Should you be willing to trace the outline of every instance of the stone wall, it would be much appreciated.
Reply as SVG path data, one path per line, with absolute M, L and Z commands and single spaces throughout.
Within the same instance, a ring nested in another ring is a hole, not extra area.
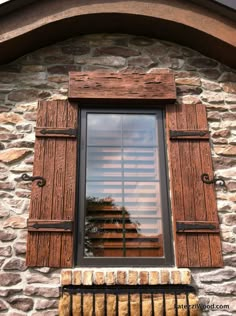
M 217 189 L 217 194 L 225 267 L 221 269 L 192 269 L 192 282 L 198 289 L 200 302 L 213 304 L 229 304 L 231 309 L 215 310 L 203 313 L 207 315 L 232 315 L 236 310 L 236 298 L 232 298 L 236 293 L 236 257 L 235 253 L 236 225 L 236 103 L 236 73 L 227 67 L 192 50 L 174 44 L 153 39 L 120 34 L 114 35 L 90 35 L 74 38 L 37 51 L 23 57 L 10 64 L 0 68 L 0 200 L 0 312 L 6 316 L 40 315 L 51 316 L 57 314 L 60 278 L 60 270 L 47 268 L 29 269 L 25 266 L 26 236 L 26 221 L 28 213 L 30 194 L 30 184 L 19 181 L 21 174 L 32 172 L 35 121 L 36 117 L 37 100 L 66 98 L 68 90 L 68 71 L 75 70 L 91 71 L 95 70 L 156 72 L 163 68 L 169 68 L 175 73 L 179 102 L 190 104 L 202 101 L 207 105 L 215 173 L 226 178 L 228 192 Z

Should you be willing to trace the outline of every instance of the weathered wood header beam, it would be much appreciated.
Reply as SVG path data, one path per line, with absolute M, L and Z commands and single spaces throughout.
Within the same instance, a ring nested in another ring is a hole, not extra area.
M 137 104 L 139 100 L 143 102 L 145 99 L 145 103 L 162 104 L 174 103 L 176 99 L 176 90 L 174 76 L 172 73 L 165 73 L 157 74 L 153 73 L 147 74 L 128 73 L 124 74 L 120 73 L 94 72 L 70 72 L 69 77 L 69 99 L 75 101 L 82 101 L 88 103 L 95 101 L 100 103 L 106 101 L 113 101 L 117 103 L 121 100 L 133 101 Z

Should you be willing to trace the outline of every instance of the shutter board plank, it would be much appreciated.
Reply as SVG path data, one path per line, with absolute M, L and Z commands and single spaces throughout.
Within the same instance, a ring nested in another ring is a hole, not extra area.
M 55 155 L 55 168 L 54 177 L 53 194 L 52 219 L 63 219 L 63 210 L 65 182 L 65 170 L 66 148 L 66 139 L 62 138 L 57 139 Z M 60 266 L 61 250 L 61 243 L 62 238 L 61 234 L 53 233 L 50 237 L 50 243 L 55 247 L 51 247 L 50 251 L 49 262 L 49 266 Z M 56 128 L 65 128 L 67 124 L 67 108 L 63 102 L 57 101 L 57 117 Z
M 169 137 L 167 137 L 168 142 L 169 154 L 170 161 L 175 163 L 171 163 L 171 169 L 170 167 L 171 177 L 172 199 L 171 198 L 172 207 L 173 211 L 174 221 L 181 220 L 184 218 L 183 194 L 181 176 L 180 178 L 181 173 L 180 156 L 178 142 L 169 142 Z M 176 249 L 176 261 L 179 266 L 188 266 L 187 253 L 187 238 L 185 234 L 175 235 L 175 242 L 177 246 Z M 174 106 L 169 107 L 166 114 L 167 118 L 167 134 L 169 131 L 169 129 L 177 129 L 177 117 L 176 119 L 177 105 L 172 105 Z
M 38 248 L 38 234 L 29 232 L 27 238 L 27 245 L 26 264 L 30 266 L 37 266 L 37 254 L 36 252 Z M 39 175 L 43 174 L 44 158 L 44 139 L 41 139 L 35 142 L 34 153 L 34 158 L 33 175 Z M 35 184 L 33 181 L 32 185 L 31 200 L 29 218 L 39 218 L 39 216 L 41 209 L 42 189 Z M 37 119 L 37 123 L 38 125 L 42 124 L 44 112 L 43 107 L 39 104 L 38 108 Z
M 66 148 L 65 171 L 66 169 L 65 178 L 64 204 L 63 211 L 63 218 L 67 220 L 73 219 L 75 215 L 75 205 L 74 200 L 75 202 L 76 186 L 76 166 L 77 148 L 77 144 L 76 139 L 67 139 L 66 142 L 67 146 Z M 72 266 L 74 241 L 72 234 L 67 234 L 62 234 L 61 257 L 61 266 L 68 267 Z M 76 128 L 78 120 L 78 113 L 76 104 L 71 104 L 68 108 L 67 119 L 67 127 Z
M 55 139 L 49 138 L 45 140 L 44 165 L 44 169 L 43 176 L 46 180 L 46 184 L 42 190 L 42 198 L 40 219 L 52 219 L 53 191 L 54 184 L 55 162 L 55 156 L 56 146 Z M 40 234 L 38 246 L 39 251 L 38 253 L 37 264 L 40 266 L 49 266 L 49 259 L 51 247 L 50 246 L 50 240 L 51 234 L 46 232 Z M 57 118 L 57 101 L 53 101 L 49 103 L 44 103 L 45 110 L 46 112 L 44 126 L 52 127 L 56 126 Z
M 197 171 L 198 170 L 197 174 L 195 175 L 196 183 L 196 204 L 198 208 L 196 212 L 196 219 L 200 221 L 202 221 L 207 220 L 206 199 L 205 193 L 204 190 L 204 185 L 202 181 L 199 181 L 199 170 L 203 170 L 203 167 L 204 163 L 202 160 L 201 149 L 201 145 L 202 141 L 198 141 L 198 153 L 196 153 L 196 161 L 198 165 Z M 211 252 L 209 251 L 205 251 L 205 244 L 209 250 L 210 246 L 210 238 L 208 234 L 199 234 L 198 237 L 199 244 L 200 262 L 200 266 L 210 266 L 211 264 Z M 204 127 L 207 131 L 208 127 L 207 122 L 202 122 L 202 120 L 200 116 L 199 115 L 198 108 L 198 104 L 195 108 L 195 112 L 196 118 L 197 128 L 200 129 Z M 209 146 L 209 142 L 205 142 L 206 146 L 210 147 Z M 203 111 L 205 107 L 200 105 Z
M 207 221 L 218 221 L 217 207 L 216 200 L 216 195 L 214 189 L 214 185 L 213 184 L 209 185 L 204 185 L 205 200 L 207 212 Z M 211 258 L 211 265 L 214 267 L 219 267 L 223 266 L 223 263 L 221 245 L 220 234 L 209 234 L 209 242 Z M 200 149 L 203 172 L 208 173 L 210 177 L 213 177 L 213 168 L 211 156 L 211 152 L 209 143 L 200 142 Z M 206 112 L 205 107 L 199 104 L 196 108 L 199 128 L 206 127 L 208 126 Z
M 191 154 L 191 145 L 189 141 L 183 142 L 179 142 L 180 155 L 181 169 L 181 176 L 183 191 L 184 216 L 190 220 L 195 220 L 195 208 L 193 194 L 194 187 L 193 178 L 193 171 L 192 160 L 193 158 Z M 187 251 L 188 262 L 188 266 L 199 265 L 199 254 L 197 237 L 194 233 L 186 236 L 187 240 L 187 245 L 188 253 Z M 177 127 L 181 129 L 187 129 L 189 124 L 193 124 L 187 121 L 192 118 L 187 117 L 187 112 L 186 105 L 180 105 L 178 114 Z M 189 161 L 191 163 L 186 163 Z M 191 254 L 194 253 L 194 256 Z
M 189 146 L 190 146 L 191 164 L 193 172 L 192 175 L 193 200 L 194 202 L 194 220 L 199 221 L 206 220 L 206 216 L 205 199 L 202 181 L 199 181 L 199 174 L 202 167 L 201 163 L 200 148 L 200 140 L 191 140 Z M 198 245 L 198 251 L 199 261 L 195 261 L 195 254 L 192 252 L 190 252 L 190 256 L 192 259 L 192 265 L 197 266 L 208 265 L 210 262 L 210 254 L 204 251 L 204 247 L 205 243 L 209 244 L 209 238 L 207 234 L 197 234 L 195 240 Z M 185 113 L 186 111 L 187 124 L 187 128 L 195 130 L 199 130 L 197 119 L 196 106 L 186 106 Z M 206 131 L 207 126 L 205 126 Z

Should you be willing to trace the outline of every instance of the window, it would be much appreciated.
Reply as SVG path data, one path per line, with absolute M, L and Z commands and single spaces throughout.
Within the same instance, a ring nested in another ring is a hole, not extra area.
M 116 110 L 110 111 L 86 110 L 81 111 L 80 173 L 79 219 L 81 234 L 78 250 L 79 255 L 78 262 L 87 266 L 100 264 L 105 265 L 139 265 L 142 259 L 142 265 L 159 264 L 172 265 L 172 248 L 168 207 L 166 172 L 166 159 L 164 142 L 163 119 L 163 114 L 161 110 L 149 111 Z
M 45 101 L 39 102 L 36 129 L 36 136 L 33 174 L 44 178 L 46 182 L 45 186 L 40 186 L 36 181 L 32 183 L 31 203 L 28 224 L 28 241 L 26 262 L 28 266 L 70 267 L 74 265 L 125 266 L 156 266 L 171 265 L 175 262 L 178 267 L 222 267 L 221 245 L 214 185 L 202 182 L 202 174 L 208 174 L 211 179 L 213 175 L 206 110 L 204 104 L 175 104 L 175 89 L 174 78 L 171 73 L 149 74 L 125 74 L 83 73 L 70 73 L 69 94 L 70 100 Z M 174 261 L 171 256 L 173 243 L 175 247 Z M 147 218 L 140 220 L 137 224 L 137 218 L 141 214 Z M 169 180 L 166 171 L 167 160 L 170 173 Z M 154 216 L 152 224 L 148 220 L 147 215 Z M 169 216 L 168 209 L 170 209 L 172 220 L 171 228 Z M 150 241 L 149 229 L 155 234 Z M 168 208 L 168 194 L 170 190 L 170 208 Z M 95 108 L 90 109 L 85 106 L 89 103 Z M 150 248 L 144 248 L 148 239 Z M 134 110 L 126 110 L 126 105 Z M 110 221 L 111 214 L 115 221 Z M 172 230 L 174 239 L 170 238 Z M 167 146 L 167 159 L 165 156 Z M 163 240 L 158 236 L 162 234 Z M 166 185 L 170 182 L 170 188 Z

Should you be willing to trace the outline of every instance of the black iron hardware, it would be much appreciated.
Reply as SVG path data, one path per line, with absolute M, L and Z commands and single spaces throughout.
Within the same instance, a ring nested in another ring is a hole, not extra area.
M 176 231 L 179 232 L 183 232 L 187 230 L 187 231 L 204 230 L 212 230 L 214 231 L 218 229 L 219 228 L 215 225 L 211 223 L 189 223 L 177 222 L 176 225 Z
M 201 181 L 202 179 L 203 183 L 210 184 L 217 184 L 217 182 L 218 182 L 220 186 L 225 188 L 226 190 L 226 185 L 225 180 L 221 177 L 213 177 L 211 180 L 208 174 L 207 173 L 203 173 L 201 176 Z
M 108 316 L 107 299 L 108 295 L 115 295 L 115 314 L 118 316 L 119 312 L 120 295 L 127 295 L 128 306 L 127 307 L 127 315 L 131 316 L 132 294 L 139 294 L 139 315 L 144 316 L 143 309 L 143 300 L 147 299 L 147 294 L 150 298 L 151 302 L 151 315 L 155 315 L 155 302 L 157 299 L 160 300 L 161 305 L 160 309 L 161 315 L 166 316 L 167 312 L 166 303 L 167 299 L 166 295 L 174 295 L 175 306 L 173 307 L 176 315 L 178 315 L 178 309 L 177 311 L 179 296 L 180 294 L 185 296 L 187 302 L 189 302 L 189 295 L 196 293 L 195 289 L 191 286 L 185 285 L 145 285 L 139 286 L 121 285 L 117 286 L 105 285 L 88 286 L 80 285 L 66 285 L 60 288 L 60 294 L 68 293 L 70 295 L 70 299 L 69 308 L 70 308 L 69 315 L 73 315 L 73 295 L 79 295 L 81 300 L 81 308 L 80 315 L 84 315 L 84 298 L 88 295 L 92 296 L 92 301 L 93 315 L 96 315 L 95 304 L 97 293 L 101 299 L 101 295 L 103 295 L 104 305 L 104 316 Z M 187 311 L 187 315 L 190 315 L 190 306 L 188 303 L 186 306 Z
M 39 131 L 41 133 L 39 134 L 46 135 L 46 134 L 59 135 L 57 134 L 61 135 L 76 136 L 77 132 L 77 130 L 75 129 L 70 128 L 66 129 L 67 128 L 59 129 L 48 129 L 44 128 Z
M 41 187 L 45 186 L 46 183 L 46 179 L 40 176 L 32 176 L 32 177 L 26 174 L 22 174 L 21 179 L 24 181 L 30 181 L 34 182 L 32 181 L 38 180 L 37 183 L 38 186 Z
M 208 131 L 182 131 L 174 130 L 170 130 L 170 137 L 175 137 L 192 136 L 198 136 L 202 137 L 208 134 Z
M 64 222 L 56 223 L 46 223 L 34 222 L 36 223 L 32 224 L 32 228 L 37 229 L 46 228 L 55 229 L 70 230 L 71 232 L 72 228 L 72 222 L 68 221 L 62 221 Z

